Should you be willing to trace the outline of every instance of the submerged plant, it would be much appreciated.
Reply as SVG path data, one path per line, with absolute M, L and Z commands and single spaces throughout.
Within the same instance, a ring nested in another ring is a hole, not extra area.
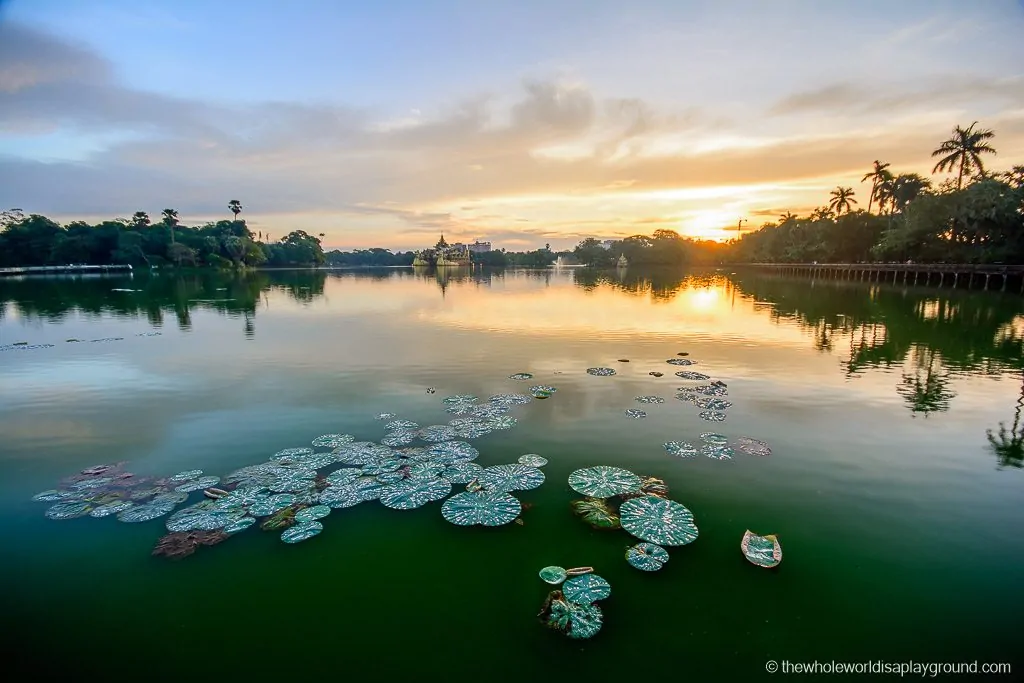
M 620 520 L 614 509 L 610 505 L 607 499 L 597 498 L 586 498 L 569 502 L 573 512 L 594 529 L 605 530 L 620 528 Z
M 599 607 L 592 604 L 579 604 L 566 600 L 562 592 L 557 590 L 551 592 L 547 597 L 538 616 L 547 627 L 560 631 L 569 637 L 575 639 L 586 639 L 592 637 L 599 632 L 603 624 L 603 616 Z
M 213 531 L 189 531 L 169 533 L 159 539 L 152 552 L 152 556 L 163 556 L 172 559 L 181 559 L 194 553 L 202 545 L 210 546 L 222 542 L 228 538 L 229 534 L 221 530 Z

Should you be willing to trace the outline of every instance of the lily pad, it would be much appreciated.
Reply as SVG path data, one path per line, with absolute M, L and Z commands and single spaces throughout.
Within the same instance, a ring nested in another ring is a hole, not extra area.
M 717 411 L 725 411 L 733 405 L 731 402 L 723 399 L 714 397 L 703 396 L 695 399 L 695 404 L 700 407 L 708 410 Z
M 665 399 L 661 397 L 653 395 L 644 395 L 635 397 L 635 399 L 638 403 L 645 404 L 661 404 L 665 402 Z
M 721 422 L 725 420 L 727 416 L 726 414 L 727 413 L 709 410 L 699 412 L 699 417 L 705 421 L 714 422 Z
M 513 406 L 506 404 L 487 403 L 473 406 L 469 414 L 472 417 L 487 420 L 496 417 L 505 415 L 510 412 Z
M 476 402 L 479 398 L 477 396 L 469 394 L 460 394 L 458 395 L 450 396 L 443 399 L 443 402 L 448 405 L 453 405 L 468 404 Z
M 261 517 L 272 515 L 280 510 L 296 503 L 296 495 L 289 493 L 280 493 L 268 497 L 251 505 L 249 508 L 250 513 L 256 516 Z
M 198 469 L 191 470 L 180 472 L 172 476 L 168 479 L 170 482 L 177 483 L 185 482 L 199 478 L 203 474 L 203 470 Z
M 236 533 L 244 530 L 252 526 L 257 520 L 251 516 L 244 516 L 234 521 L 223 528 L 224 533 Z
M 652 496 L 644 496 L 625 501 L 620 507 L 619 514 L 622 528 L 637 538 L 664 546 L 672 546 L 685 545 L 695 540 L 699 534 L 691 512 L 680 503 Z
M 323 529 L 323 525 L 317 521 L 313 521 L 297 524 L 283 531 L 280 539 L 286 543 L 295 543 L 307 540 L 319 534 Z
M 477 478 L 483 470 L 482 466 L 476 463 L 470 462 L 460 462 L 449 466 L 441 473 L 441 478 L 445 479 L 453 484 L 467 484 Z
M 647 417 L 647 413 L 639 409 L 632 408 L 624 410 L 624 413 L 629 417 L 635 419 L 641 419 Z
M 521 512 L 521 502 L 510 494 L 488 491 L 475 493 L 467 492 L 457 494 L 446 501 L 442 507 L 442 515 L 447 521 L 460 526 L 476 525 L 491 526 L 498 526 L 510 523 L 518 517 Z
M 535 397 L 537 397 L 537 394 L 545 394 L 549 396 L 557 392 L 557 388 L 553 386 L 547 385 L 535 385 L 530 387 L 529 392 Z
M 455 429 L 447 425 L 433 425 L 422 429 L 418 432 L 419 438 L 425 441 L 436 443 L 456 439 Z
M 728 437 L 718 433 L 708 432 L 700 433 L 701 440 L 708 444 L 723 445 L 728 444 Z
M 402 465 L 402 461 L 396 459 L 392 459 L 376 463 L 371 463 L 363 466 L 360 471 L 364 475 L 379 475 L 386 472 L 393 472 L 399 469 Z
M 669 559 L 669 553 L 662 547 L 654 544 L 645 542 L 636 545 L 628 549 L 626 553 L 626 558 L 629 564 L 634 567 L 643 571 L 659 571 Z
M 531 490 L 540 486 L 545 481 L 545 474 L 539 469 L 516 463 L 491 466 L 484 469 L 476 479 L 488 491 L 505 493 L 518 490 Z
M 523 372 L 521 373 L 515 373 L 509 376 L 509 379 L 516 380 L 528 380 L 533 378 L 533 375 L 530 373 Z
M 432 457 L 435 462 L 445 465 L 449 465 L 459 462 L 464 462 L 476 459 L 479 455 L 479 451 L 470 444 L 464 441 L 453 441 L 455 440 L 434 444 L 428 447 L 426 452 Z
M 399 482 L 406 478 L 402 472 L 398 471 L 394 471 L 390 472 L 384 472 L 377 475 L 377 481 L 381 484 L 390 484 Z
M 376 415 L 375 419 L 379 421 L 390 420 L 398 416 L 395 413 L 383 412 Z
M 474 420 L 471 422 L 467 422 L 455 427 L 456 436 L 461 439 L 473 439 L 482 437 L 494 431 L 485 421 Z
M 363 489 L 353 483 L 336 486 L 328 486 L 320 495 L 320 503 L 333 508 L 346 508 L 351 507 L 363 502 L 367 501 Z
M 550 606 L 550 613 L 547 620 L 547 625 L 552 628 L 560 630 L 569 637 L 575 639 L 589 639 L 599 632 L 603 624 L 603 615 L 599 607 L 594 604 L 581 605 L 565 600 L 554 600 Z
M 310 454 L 314 452 L 312 448 L 304 447 L 297 448 L 286 448 L 276 453 L 273 457 L 273 459 L 287 458 L 290 457 L 300 455 Z
M 426 461 L 417 462 L 409 467 L 407 477 L 410 479 L 434 479 L 439 477 L 446 468 L 444 464 L 439 463 L 428 460 Z
M 518 463 L 526 466 L 538 468 L 548 464 L 548 460 L 537 454 L 524 454 L 518 458 Z
M 705 444 L 701 449 L 701 453 L 707 457 L 718 460 L 729 460 L 735 455 L 734 451 L 730 446 L 719 444 Z
M 596 376 L 611 376 L 616 374 L 616 371 L 614 369 L 605 367 L 595 367 L 591 368 L 587 368 L 586 373 Z
M 741 542 L 741 550 L 748 561 L 758 566 L 769 568 L 777 566 L 782 560 L 782 550 L 776 535 L 758 536 L 747 529 Z
M 55 502 L 63 500 L 69 496 L 68 492 L 55 490 L 47 490 L 34 495 L 31 500 L 35 502 Z
M 528 404 L 532 401 L 532 397 L 526 394 L 511 393 L 507 394 L 500 394 L 489 397 L 489 402 L 492 404 L 508 406 L 519 406 Z
M 691 443 L 680 441 L 671 441 L 664 444 L 665 450 L 671 455 L 683 458 L 690 458 L 695 457 L 698 453 L 698 448 Z
M 568 579 L 562 586 L 562 592 L 566 599 L 577 604 L 591 604 L 599 600 L 605 599 L 610 596 L 610 585 L 604 578 L 592 573 Z
M 355 437 L 348 434 L 325 434 L 314 439 L 311 445 L 315 447 L 322 447 L 335 448 L 354 441 Z
M 100 518 L 116 514 L 122 511 L 134 506 L 134 502 L 130 501 L 116 501 L 118 502 L 109 503 L 92 509 L 89 513 L 90 517 Z
M 380 496 L 381 503 L 387 507 L 394 509 L 412 509 L 420 507 L 426 503 L 442 499 L 451 492 L 451 484 L 447 481 L 437 478 L 432 479 L 412 479 L 383 487 Z
M 385 429 L 392 431 L 397 431 L 416 430 L 421 426 L 415 422 L 407 420 L 392 420 L 385 425 Z
M 711 378 L 707 375 L 702 373 L 691 371 L 680 371 L 675 373 L 676 376 L 686 380 L 701 381 L 705 381 Z
M 327 516 L 331 511 L 331 507 L 322 504 L 302 509 L 295 514 L 295 520 L 300 523 L 312 522 Z
M 89 503 L 85 501 L 68 501 L 64 502 L 59 502 L 47 509 L 45 513 L 46 518 L 57 520 L 70 519 L 84 516 L 90 513 L 93 506 Z
M 205 501 L 179 510 L 168 518 L 165 525 L 168 531 L 173 532 L 202 531 L 211 531 L 223 528 L 243 516 L 245 511 L 238 508 L 217 508 L 215 501 Z
M 407 430 L 391 432 L 380 440 L 381 444 L 390 447 L 397 447 L 407 445 L 416 440 L 419 436 L 418 431 Z
M 169 502 L 152 502 L 142 505 L 137 505 L 117 513 L 117 520 L 128 523 L 137 523 L 149 521 L 163 516 L 169 514 L 174 508 L 176 504 Z
M 363 474 L 360 469 L 352 468 L 342 468 L 330 473 L 326 477 L 326 481 L 329 486 L 339 486 L 351 483 Z
M 746 454 L 754 456 L 763 457 L 770 455 L 772 451 L 770 446 L 766 442 L 748 437 L 739 437 L 735 443 L 735 448 Z
M 194 480 L 188 481 L 175 487 L 175 491 L 183 493 L 187 493 L 204 489 L 215 485 L 220 482 L 220 477 L 214 476 L 205 476 Z
M 579 469 L 569 475 L 568 483 L 573 490 L 583 495 L 600 498 L 605 498 L 615 495 L 624 494 L 638 491 L 641 486 L 641 479 L 635 474 L 622 468 L 606 466 L 598 466 L 589 468 Z
M 539 575 L 542 580 L 549 584 L 558 585 L 565 581 L 567 577 L 565 569 L 557 566 L 548 566 L 539 571 Z
M 507 416 L 498 416 L 488 419 L 485 423 L 486 426 L 493 430 L 501 430 L 510 429 L 514 427 L 518 424 L 518 420 L 515 418 Z
M 687 358 L 674 358 L 666 361 L 666 363 L 678 366 L 686 366 L 695 365 L 696 361 L 691 360 Z

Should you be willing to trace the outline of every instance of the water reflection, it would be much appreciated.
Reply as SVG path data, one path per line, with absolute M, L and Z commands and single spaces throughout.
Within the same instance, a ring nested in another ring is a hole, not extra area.
M 987 438 L 991 448 L 997 456 L 999 468 L 1009 467 L 1020 468 L 1024 467 L 1024 424 L 1021 424 L 1021 415 L 1024 408 L 1024 375 L 1022 381 L 1021 391 L 1017 401 L 1013 422 L 1008 430 L 1004 423 L 1000 423 L 997 431 L 987 430 Z

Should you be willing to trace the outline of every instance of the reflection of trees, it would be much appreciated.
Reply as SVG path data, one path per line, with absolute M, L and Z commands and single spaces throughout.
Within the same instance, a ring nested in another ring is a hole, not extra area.
M 1021 415 L 1024 408 L 1024 377 L 1022 377 L 1022 385 L 1020 394 L 1017 401 L 1012 425 L 1008 430 L 1004 423 L 1000 423 L 998 431 L 987 430 L 987 438 L 991 448 L 997 456 L 999 468 L 1010 467 L 1020 468 L 1024 467 L 1024 427 L 1021 423 Z
M 902 373 L 901 383 L 897 385 L 897 391 L 907 402 L 913 414 L 922 413 L 927 417 L 929 413 L 948 411 L 950 400 L 955 397 L 955 393 L 948 389 L 949 373 L 935 369 L 936 356 L 931 349 L 926 348 L 918 356 L 913 373 L 906 372 Z
M 572 270 L 574 283 L 587 291 L 592 291 L 600 285 L 606 285 L 619 290 L 638 295 L 649 296 L 654 302 L 669 302 L 685 287 L 694 286 L 709 286 L 713 284 L 721 284 L 721 278 L 711 278 L 681 273 L 677 269 L 659 268 L 640 268 L 632 266 L 626 269 L 602 270 L 586 268 Z

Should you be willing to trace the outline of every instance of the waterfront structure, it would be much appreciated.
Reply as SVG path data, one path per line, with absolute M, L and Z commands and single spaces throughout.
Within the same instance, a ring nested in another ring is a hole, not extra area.
M 413 266 L 438 267 L 448 267 L 467 266 L 471 262 L 469 248 L 463 244 L 449 245 L 442 234 L 439 240 L 432 249 L 421 250 L 414 254 Z
M 483 253 L 487 252 L 492 251 L 492 246 L 490 241 L 484 242 L 478 240 L 467 246 L 470 253 Z

